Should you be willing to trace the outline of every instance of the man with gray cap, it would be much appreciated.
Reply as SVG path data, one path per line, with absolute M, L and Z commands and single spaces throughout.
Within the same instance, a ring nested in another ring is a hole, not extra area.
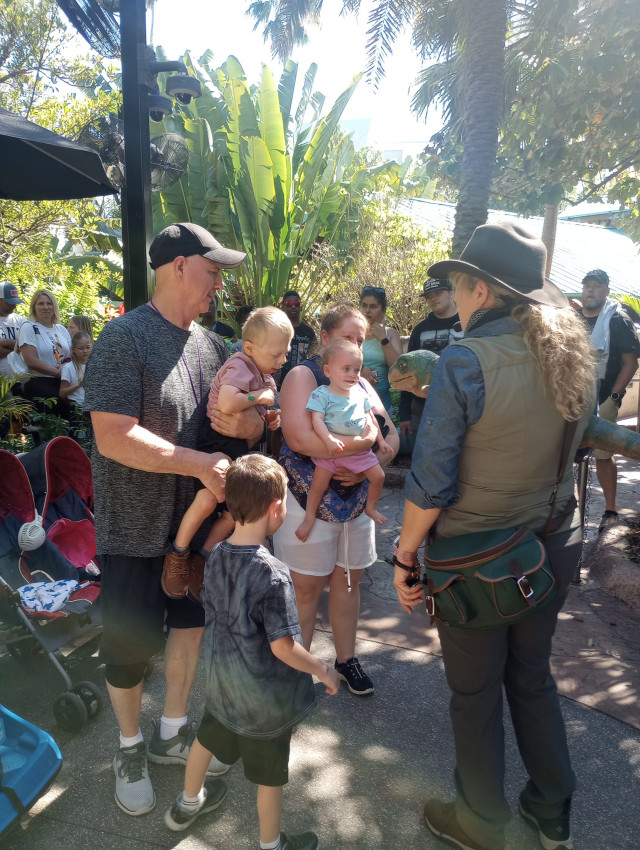
M 14 314 L 15 306 L 23 302 L 15 285 L 8 282 L 0 283 L 0 373 L 6 375 L 10 374 L 6 359 L 9 353 L 14 350 L 16 341 L 20 327 L 26 321 L 25 317 Z
M 97 548 L 102 571 L 102 612 L 104 627 L 101 651 L 109 695 L 120 727 L 120 745 L 113 762 L 116 779 L 115 801 L 127 814 L 140 815 L 153 810 L 156 800 L 148 772 L 147 759 L 163 764 L 185 763 L 195 733 L 187 718 L 187 702 L 196 669 L 204 623 L 203 607 L 188 599 L 174 600 L 164 596 L 160 584 L 163 562 L 182 517 L 194 497 L 198 480 L 222 501 L 228 457 L 220 453 L 206 454 L 196 450 L 198 430 L 206 411 L 206 390 L 228 354 L 221 339 L 194 322 L 223 285 L 221 270 L 238 267 L 247 255 L 223 247 L 203 227 L 183 222 L 169 226 L 158 234 L 149 248 L 150 264 L 156 273 L 156 290 L 150 302 L 108 323 L 97 340 L 85 375 L 85 408 L 91 412 L 95 442 L 92 452 Z M 163 647 L 163 624 L 170 628 L 164 652 L 166 694 L 163 713 L 147 748 L 140 727 L 143 682 L 147 661 Z M 263 422 L 253 407 L 241 415 L 214 417 L 215 430 L 253 442 L 262 435 Z M 210 809 L 225 796 L 224 782 L 210 780 Z M 214 774 L 226 773 L 227 767 L 213 758 L 208 771 Z M 196 552 L 209 528 L 203 527 L 193 543 Z
M 430 278 L 423 283 L 423 296 L 430 311 L 427 317 L 416 325 L 410 336 L 407 351 L 427 350 L 440 354 L 452 340 L 462 338 L 462 332 L 454 330 L 454 326 L 460 323 L 453 295 L 451 283 L 446 279 Z M 401 392 L 399 409 L 400 430 L 403 440 L 412 446 L 417 432 L 426 399 L 419 398 L 408 392 Z
M 591 340 L 596 354 L 599 382 L 598 399 L 599 405 L 598 416 L 615 423 L 627 387 L 637 370 L 640 345 L 633 324 L 618 302 L 609 297 L 609 276 L 603 269 L 594 269 L 586 274 L 582 281 L 582 308 L 580 312 L 591 335 Z M 599 528 L 600 533 L 607 525 L 618 523 L 618 516 L 616 503 L 617 481 L 617 468 L 613 454 L 595 449 L 594 453 L 597 476 L 605 498 L 605 508 Z

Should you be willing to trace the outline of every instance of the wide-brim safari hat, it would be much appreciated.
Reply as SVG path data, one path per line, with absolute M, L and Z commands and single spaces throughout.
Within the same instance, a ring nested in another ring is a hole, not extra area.
M 445 278 L 453 272 L 463 272 L 485 281 L 499 285 L 528 301 L 558 307 L 566 307 L 569 303 L 566 297 L 558 287 L 545 277 L 546 249 L 543 242 L 516 222 L 500 222 L 495 224 L 488 224 L 477 227 L 459 258 L 436 263 L 428 269 L 428 274 L 435 278 Z

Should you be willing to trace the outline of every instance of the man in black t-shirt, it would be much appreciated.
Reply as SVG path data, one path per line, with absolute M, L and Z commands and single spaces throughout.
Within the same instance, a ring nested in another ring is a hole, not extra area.
M 637 370 L 640 345 L 632 322 L 617 302 L 609 298 L 609 278 L 606 272 L 599 268 L 587 273 L 582 282 L 582 308 L 580 312 L 589 330 L 596 355 L 599 379 L 599 416 L 615 423 L 626 388 Z M 611 454 L 600 450 L 594 450 L 597 476 L 605 498 L 605 509 L 600 525 L 599 532 L 609 524 L 615 524 L 618 519 L 616 503 L 617 473 L 615 460 Z
M 282 308 L 294 327 L 294 336 L 291 342 L 286 362 L 282 367 L 276 379 L 277 386 L 279 390 L 288 372 L 310 356 L 317 344 L 317 339 L 314 330 L 307 324 L 301 321 L 301 299 L 298 292 L 291 290 L 282 295 Z
M 439 355 L 453 339 L 461 339 L 464 333 L 460 330 L 453 330 L 459 321 L 457 310 L 453 296 L 452 284 L 446 279 L 439 280 L 429 278 L 423 285 L 423 295 L 430 311 L 429 315 L 415 326 L 408 343 L 408 352 L 419 350 L 429 350 Z M 425 399 L 419 398 L 408 392 L 402 392 L 399 407 L 400 432 L 405 444 L 412 446 L 421 420 Z

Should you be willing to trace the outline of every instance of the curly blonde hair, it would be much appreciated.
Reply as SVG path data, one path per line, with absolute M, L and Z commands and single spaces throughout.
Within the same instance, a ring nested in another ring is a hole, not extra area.
M 519 298 L 506 288 L 484 281 L 495 299 L 495 306 L 510 309 L 511 315 L 522 331 L 525 344 L 535 359 L 540 370 L 545 388 L 550 395 L 557 410 L 566 421 L 574 421 L 581 417 L 591 400 L 596 378 L 596 368 L 592 345 L 585 326 L 575 311 L 570 307 L 559 308 L 530 302 Z M 458 271 L 450 276 L 455 287 L 464 286 L 470 291 L 474 290 L 479 279 Z

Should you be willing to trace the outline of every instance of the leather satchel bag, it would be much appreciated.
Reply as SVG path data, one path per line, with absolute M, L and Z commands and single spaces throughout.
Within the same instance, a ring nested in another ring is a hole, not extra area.
M 531 528 L 523 527 L 491 530 L 437 540 L 428 546 L 425 555 L 425 575 L 423 580 L 427 613 L 451 626 L 469 629 L 493 628 L 522 621 L 552 602 L 557 594 L 556 583 L 543 540 Z M 552 520 L 558 488 L 564 472 L 577 422 L 566 424 L 557 476 L 550 499 L 550 511 L 542 537 L 546 539 Z

